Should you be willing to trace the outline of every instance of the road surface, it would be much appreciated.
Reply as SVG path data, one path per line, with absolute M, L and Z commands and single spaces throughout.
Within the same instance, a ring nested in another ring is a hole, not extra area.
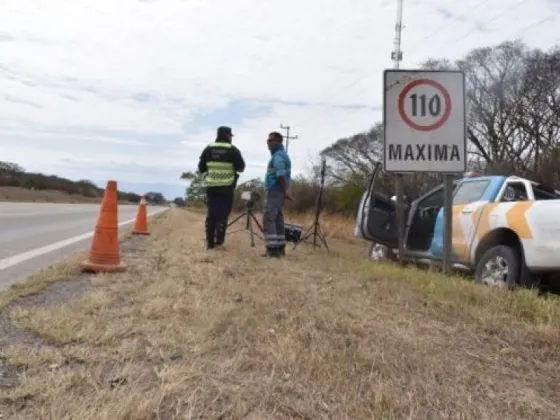
M 91 240 L 100 208 L 100 204 L 65 204 L 43 203 L 16 203 L 0 202 L 0 291 L 20 280 L 24 279 L 37 272 L 42 268 L 58 262 L 78 251 L 87 250 L 91 244 Z M 126 225 L 133 223 L 136 217 L 138 205 L 119 205 L 119 224 Z M 165 207 L 156 207 L 148 206 L 148 214 L 152 215 L 168 209 Z

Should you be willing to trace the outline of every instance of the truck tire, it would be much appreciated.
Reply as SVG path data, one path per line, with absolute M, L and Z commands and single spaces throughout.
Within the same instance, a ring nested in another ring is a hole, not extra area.
M 521 266 L 521 259 L 517 249 L 506 245 L 497 245 L 487 250 L 476 264 L 475 275 L 476 281 L 489 286 L 512 289 L 519 285 Z
M 385 246 L 372 242 L 368 250 L 368 256 L 370 260 L 376 261 L 383 260 L 396 261 L 397 259 L 395 255 L 392 250 Z

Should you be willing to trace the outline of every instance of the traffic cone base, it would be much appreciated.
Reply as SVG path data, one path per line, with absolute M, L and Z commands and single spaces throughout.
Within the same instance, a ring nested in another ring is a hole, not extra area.
M 87 272 L 122 272 L 126 270 L 126 266 L 121 264 L 119 252 L 118 222 L 117 186 L 115 181 L 108 181 L 101 206 L 96 225 L 89 255 L 86 261 L 81 264 L 82 271 Z
M 99 264 L 93 263 L 89 261 L 86 261 L 81 264 L 82 271 L 86 272 L 101 273 L 123 272 L 126 271 L 127 266 L 121 263 L 117 265 L 113 265 Z
M 142 197 L 139 206 L 136 219 L 134 228 L 131 234 L 138 235 L 150 235 L 147 224 L 147 215 L 146 202 L 144 197 Z

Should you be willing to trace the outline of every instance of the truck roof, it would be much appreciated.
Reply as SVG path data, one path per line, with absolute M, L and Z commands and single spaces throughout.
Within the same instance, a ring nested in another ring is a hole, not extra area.
M 525 178 L 513 175 L 509 176 L 497 175 L 479 175 L 473 172 L 465 174 L 465 176 L 457 181 L 466 181 L 474 179 L 480 180 L 497 181 L 501 181 L 501 183 L 508 181 L 529 182 L 532 186 L 543 190 L 549 193 L 554 194 L 560 196 L 560 191 L 554 189 L 544 184 Z

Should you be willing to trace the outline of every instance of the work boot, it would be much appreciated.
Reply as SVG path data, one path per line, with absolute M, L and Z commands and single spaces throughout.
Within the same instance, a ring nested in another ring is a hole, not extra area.
M 226 228 L 226 224 L 224 223 L 219 223 L 216 227 L 216 245 L 223 245 L 225 241 Z
M 214 249 L 215 245 L 215 224 L 210 222 L 206 221 L 205 225 L 206 241 L 206 248 L 207 250 L 212 249 Z
M 279 253 L 281 257 L 282 255 L 282 257 L 286 255 L 285 249 L 286 247 L 286 245 L 281 245 L 279 248 Z
M 281 257 L 280 253 L 280 249 L 277 247 L 267 247 L 266 252 L 260 256 L 264 257 L 275 258 L 279 258 Z

